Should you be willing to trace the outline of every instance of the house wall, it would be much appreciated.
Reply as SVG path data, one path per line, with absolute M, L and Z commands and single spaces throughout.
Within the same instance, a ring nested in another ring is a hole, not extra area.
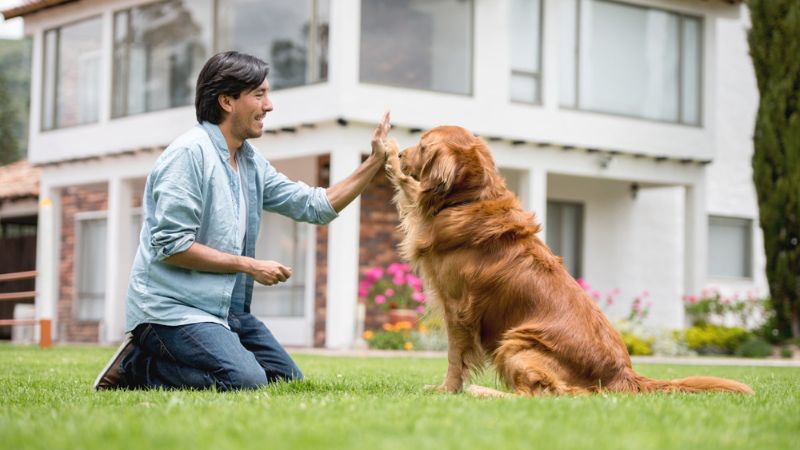
M 609 312 L 622 316 L 631 298 L 647 288 L 654 302 L 650 323 L 673 327 L 683 324 L 680 296 L 712 284 L 726 289 L 766 291 L 757 209 L 750 171 L 751 139 L 757 96 L 744 31 L 747 25 L 746 6 L 696 0 L 628 0 L 632 3 L 653 6 L 704 17 L 703 126 L 695 127 L 559 108 L 558 38 L 559 0 L 544 0 L 542 105 L 527 105 L 509 102 L 507 32 L 508 2 L 493 0 L 475 0 L 473 94 L 465 96 L 359 83 L 360 0 L 332 0 L 329 81 L 320 84 L 271 92 L 275 108 L 266 119 L 267 135 L 251 141 L 271 161 L 312 155 L 319 163 L 318 183 L 324 186 L 369 151 L 369 137 L 380 114 L 390 107 L 395 127 L 391 134 L 404 148 L 420 138 L 417 131 L 446 123 L 459 124 L 488 139 L 499 167 L 515 171 L 515 185 L 526 207 L 546 221 L 546 199 L 577 199 L 586 205 L 584 276 L 602 291 L 620 287 L 620 303 Z M 153 165 L 157 152 L 71 163 L 64 160 L 148 148 L 161 148 L 195 123 L 192 106 L 115 119 L 110 119 L 110 37 L 113 12 L 148 0 L 83 0 L 26 16 L 26 32 L 34 37 L 30 156 L 35 163 L 62 162 L 47 166 L 42 175 L 43 197 L 51 189 L 70 190 L 74 184 L 143 178 Z M 335 338 L 340 342 L 351 326 L 335 314 L 349 315 L 351 289 L 367 268 L 396 260 L 396 215 L 390 202 L 391 190 L 383 177 L 377 179 L 354 206 L 359 220 L 317 228 L 313 342 L 325 346 L 331 327 L 348 327 Z M 105 19 L 100 120 L 97 124 L 40 132 L 43 32 L 49 28 L 97 14 Z M 707 213 L 754 219 L 754 278 L 742 280 L 718 280 L 705 277 L 705 256 L 691 245 L 706 246 L 704 234 Z M 358 260 L 351 280 L 330 266 L 341 256 L 329 252 L 329 247 L 341 253 L 342 236 L 349 242 L 357 233 Z M 381 320 L 379 312 L 367 307 L 367 326 Z M 630 183 L 643 186 L 635 199 L 631 198 Z M 61 259 L 71 258 L 68 242 L 64 240 Z M 64 210 L 73 207 L 69 198 L 62 198 Z M 62 228 L 69 226 L 66 215 L 61 215 Z M 695 200 L 688 193 L 701 193 Z

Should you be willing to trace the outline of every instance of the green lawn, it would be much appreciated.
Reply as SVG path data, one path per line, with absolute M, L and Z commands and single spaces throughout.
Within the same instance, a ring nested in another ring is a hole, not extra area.
M 295 357 L 309 380 L 301 383 L 279 385 L 253 392 L 228 393 L 172 391 L 92 392 L 90 384 L 113 350 L 99 347 L 61 347 L 49 350 L 0 344 L 0 449 L 107 449 L 111 448 L 152 449 L 308 449 L 331 448 L 395 449 L 478 449 L 502 450 L 515 448 L 576 449 L 734 448 L 749 449 L 800 449 L 800 369 L 792 368 L 639 365 L 636 369 L 650 377 L 673 378 L 696 374 L 723 376 L 747 382 L 757 391 L 753 397 L 722 394 L 620 395 L 547 398 L 476 399 L 465 395 L 446 395 L 423 392 L 422 385 L 439 382 L 447 364 L 444 359 L 400 358 L 340 358 L 300 355 Z M 488 373 L 479 380 L 485 385 L 495 386 L 494 374 Z

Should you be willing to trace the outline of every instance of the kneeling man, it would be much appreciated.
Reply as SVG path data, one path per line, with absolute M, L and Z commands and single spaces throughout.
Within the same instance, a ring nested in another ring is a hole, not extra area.
M 198 76 L 195 102 L 198 124 L 173 142 L 158 159 L 146 182 L 143 201 L 144 222 L 130 280 L 126 303 L 126 340 L 94 382 L 95 389 L 142 388 L 215 388 L 221 390 L 256 388 L 276 380 L 298 380 L 304 375 L 263 323 L 249 313 L 254 281 L 268 286 L 287 281 L 293 270 L 277 262 L 254 259 L 262 209 L 313 224 L 327 224 L 362 191 L 385 163 L 384 141 L 390 125 L 387 112 L 372 137 L 372 155 L 347 178 L 326 190 L 292 181 L 274 169 L 246 139 L 262 136 L 264 116 L 274 108 L 269 98 L 268 65 L 260 59 L 236 52 L 224 52 L 211 57 Z

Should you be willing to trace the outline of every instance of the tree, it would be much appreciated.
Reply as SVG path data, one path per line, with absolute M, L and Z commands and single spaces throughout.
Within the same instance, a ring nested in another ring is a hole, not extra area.
M 800 3 L 796 0 L 747 0 L 753 26 L 747 35 L 760 95 L 760 100 L 754 134 L 753 175 L 760 212 L 760 225 L 763 232 L 767 265 L 766 269 L 778 330 L 784 336 L 800 337 Z
M 8 164 L 16 161 L 20 159 L 20 153 L 19 144 L 16 135 L 17 114 L 13 104 L 4 73 L 0 71 L 0 165 Z
M 0 39 L 0 76 L 3 80 L 2 99 L 0 103 L 0 114 L 2 118 L 0 125 L 3 130 L 2 136 L 6 136 L 9 128 L 13 131 L 16 148 L 4 137 L 0 143 L 0 164 L 5 164 L 24 157 L 26 153 L 28 128 L 28 120 L 30 97 L 31 39 Z

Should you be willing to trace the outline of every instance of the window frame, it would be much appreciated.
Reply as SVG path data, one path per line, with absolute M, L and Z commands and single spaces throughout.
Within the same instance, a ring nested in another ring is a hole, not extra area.
M 575 28 L 574 71 L 574 105 L 563 105 L 559 99 L 559 109 L 607 115 L 652 122 L 698 128 L 704 128 L 705 64 L 705 17 L 662 7 L 631 3 L 621 0 L 576 0 Z M 582 5 L 583 1 L 590 1 L 600 3 L 608 3 L 646 10 L 660 11 L 677 16 L 678 22 L 677 42 L 678 62 L 676 70 L 678 78 L 677 107 L 678 118 L 674 121 L 665 119 L 650 118 L 631 114 L 612 112 L 580 106 L 580 93 L 581 59 L 582 52 L 581 45 L 581 35 Z M 683 122 L 683 102 L 684 80 L 683 74 L 684 54 L 683 41 L 684 21 L 687 19 L 697 20 L 699 24 L 698 39 L 698 94 L 697 98 L 698 118 L 697 123 Z
M 753 281 L 755 276 L 755 229 L 756 220 L 751 217 L 728 215 L 709 214 L 707 216 L 707 245 L 706 243 L 707 257 L 706 270 L 708 279 L 738 281 Z M 742 229 L 746 230 L 746 241 L 742 244 L 745 251 L 745 256 L 746 260 L 742 265 L 747 269 L 745 275 L 729 275 L 713 274 L 711 271 L 711 255 L 710 240 L 711 228 L 714 221 L 719 222 L 715 225 L 729 226 L 737 222 L 743 225 Z
M 102 119 L 101 103 L 102 95 L 98 96 L 97 104 L 98 116 L 97 120 L 91 122 L 62 125 L 57 124 L 59 82 L 58 72 L 61 64 L 61 56 L 58 50 L 61 42 L 61 29 L 99 18 L 100 28 L 100 34 L 97 39 L 102 41 L 105 24 L 103 13 L 94 13 L 87 16 L 78 18 L 54 27 L 44 29 L 41 34 L 42 42 L 42 52 L 41 56 L 42 72 L 40 88 L 41 98 L 40 104 L 39 131 L 43 133 L 58 130 L 78 127 L 100 123 Z M 48 112 L 45 104 L 47 100 L 47 87 L 48 79 L 47 74 L 48 64 L 47 37 L 49 33 L 55 33 L 54 75 L 53 76 L 52 109 L 49 113 L 52 124 L 48 129 L 45 125 Z M 97 51 L 100 56 L 99 76 L 102 77 L 105 54 L 102 43 Z
M 318 42 L 318 35 L 317 31 L 319 24 L 319 4 L 324 1 L 328 1 L 328 16 L 329 38 L 331 25 L 330 18 L 330 14 L 334 0 L 309 0 L 311 3 L 310 12 L 311 10 L 308 35 L 307 34 L 308 42 L 314 45 L 309 45 L 306 53 L 308 61 L 312 61 L 320 54 Z M 328 83 L 330 71 L 328 67 L 328 76 L 322 79 L 320 69 L 317 64 L 307 64 L 306 71 L 306 76 L 311 78 L 311 81 L 297 86 L 274 88 L 270 85 L 270 92 L 277 91 L 284 91 Z M 215 54 L 221 51 L 219 24 L 219 20 L 220 16 L 219 11 L 221 4 L 227 0 L 213 0 L 213 14 L 212 23 L 213 27 L 212 36 L 212 47 Z M 326 55 L 330 56 L 330 51 L 328 50 Z M 330 59 L 328 59 L 328 66 L 330 65 Z M 270 65 L 272 71 L 272 64 L 268 61 Z M 310 76 L 313 69 L 313 77 Z
M 73 220 L 74 225 L 73 264 L 73 271 L 72 275 L 73 279 L 72 311 L 72 318 L 77 321 L 83 322 L 96 323 L 101 322 L 104 318 L 104 313 L 97 318 L 86 318 L 79 315 L 79 310 L 78 305 L 82 300 L 79 287 L 81 270 L 82 270 L 81 239 L 81 230 L 84 222 L 103 219 L 108 225 L 108 214 L 107 210 L 99 210 L 97 211 L 85 211 L 75 212 Z M 103 303 L 105 303 L 105 287 L 103 293 L 104 296 Z
M 547 220 L 552 217 L 554 205 L 565 206 L 574 206 L 578 207 L 579 217 L 578 229 L 576 235 L 577 239 L 576 246 L 577 248 L 575 265 L 576 269 L 576 274 L 569 273 L 576 279 L 584 276 L 584 259 L 585 238 L 586 206 L 584 202 L 573 200 L 547 199 L 546 214 L 545 220 Z M 545 221 L 545 230 L 544 240 L 548 247 L 552 247 L 551 243 L 547 241 L 547 230 L 551 228 Z M 568 267 L 564 263 L 564 268 L 569 272 Z M 557 256 L 564 258 L 563 252 Z
M 543 106 L 544 79 L 543 75 L 544 69 L 543 65 L 544 61 L 543 55 L 544 43 L 544 28 L 545 0 L 539 0 L 539 6 L 538 37 L 538 64 L 539 72 L 533 72 L 514 69 L 509 59 L 509 102 L 513 104 Z M 511 93 L 511 81 L 514 75 L 530 77 L 534 78 L 538 86 L 536 100 L 530 101 L 514 99 Z M 509 49 L 513 44 L 509 38 Z M 513 13 L 510 8 L 508 13 Z
M 361 68 L 362 64 L 361 55 L 361 39 L 363 2 L 369 0 L 359 0 L 359 19 L 358 28 L 359 32 L 358 61 L 358 85 L 386 87 L 409 90 L 417 92 L 432 93 L 443 95 L 450 95 L 460 97 L 474 97 L 475 93 L 475 33 L 476 27 L 475 0 L 469 0 L 470 4 L 470 37 L 469 41 L 470 55 L 469 69 L 470 75 L 469 92 L 463 93 L 437 90 L 429 88 L 419 88 L 391 83 L 366 82 L 361 80 Z

